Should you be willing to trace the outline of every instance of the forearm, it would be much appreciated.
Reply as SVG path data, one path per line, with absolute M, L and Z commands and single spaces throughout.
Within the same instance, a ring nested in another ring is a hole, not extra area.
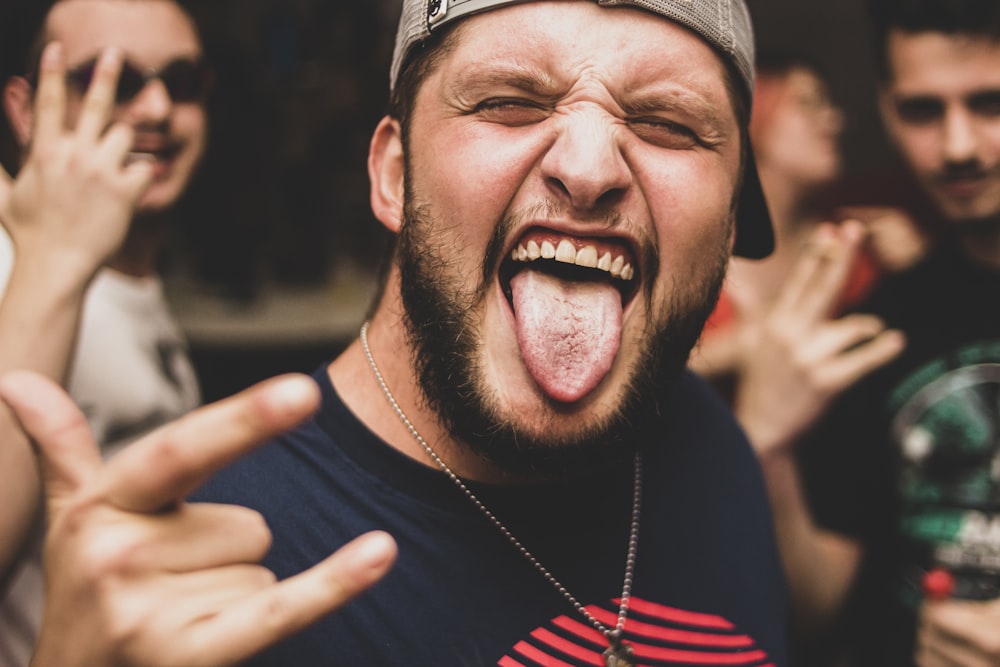
M 808 636 L 823 632 L 838 614 L 846 598 L 860 563 L 861 547 L 857 541 L 821 528 L 814 521 L 804 496 L 798 471 L 792 456 L 788 453 L 776 453 L 761 459 L 762 467 L 774 518 L 776 536 L 788 581 L 794 617 L 798 626 L 797 630 Z
M 17 263 L 11 274 L 6 293 L 0 301 L 0 374 L 15 369 L 31 369 L 60 382 L 65 381 L 72 355 L 89 276 L 63 264 L 32 258 Z M 3 406 L 0 410 L 0 507 L 4 508 L 0 515 L 0 591 L 10 575 L 39 510 L 40 484 L 35 458 L 30 445 L 13 416 Z
M 82 268 L 70 268 L 55 257 L 36 259 L 19 256 L 12 270 L 6 292 L 0 300 L 0 373 L 15 369 L 28 369 L 37 371 L 62 383 L 68 371 L 87 290 L 96 269 L 87 271 Z

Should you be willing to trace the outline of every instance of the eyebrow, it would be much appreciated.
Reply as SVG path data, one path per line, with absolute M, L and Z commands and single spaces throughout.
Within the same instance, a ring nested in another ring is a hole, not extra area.
M 724 115 L 719 113 L 719 105 L 711 102 L 699 94 L 672 86 L 670 91 L 638 95 L 630 94 L 625 101 L 620 102 L 627 115 L 633 115 L 652 114 L 675 111 L 692 115 L 720 128 L 724 126 L 726 121 Z M 727 99 L 725 108 L 729 109 Z
M 500 87 L 507 87 L 524 91 L 536 97 L 555 101 L 559 96 L 555 81 L 551 78 L 534 69 L 524 67 L 498 66 L 479 67 L 473 66 L 464 71 L 453 83 L 450 88 L 451 92 L 459 97 L 463 97 L 470 91 Z
M 451 90 L 458 98 L 476 90 L 501 86 L 524 91 L 536 97 L 554 102 L 561 96 L 554 79 L 533 68 L 504 65 L 506 66 L 470 67 L 451 84 Z M 626 92 L 624 101 L 615 95 L 616 101 L 626 115 L 652 114 L 674 111 L 683 112 L 700 118 L 715 126 L 722 127 L 726 119 L 719 112 L 719 104 L 712 103 L 700 94 L 675 85 L 669 85 L 667 90 L 653 94 Z M 729 108 L 727 99 L 725 109 Z

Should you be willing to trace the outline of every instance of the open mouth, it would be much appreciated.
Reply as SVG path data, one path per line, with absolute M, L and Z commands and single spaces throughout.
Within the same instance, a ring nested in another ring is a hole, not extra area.
M 500 285 L 510 306 L 522 360 L 537 386 L 553 401 L 564 404 L 575 403 L 590 395 L 612 371 L 621 346 L 624 314 L 638 291 L 640 277 L 635 253 L 627 242 L 619 238 L 581 238 L 535 227 L 523 235 L 502 262 L 499 273 Z
M 635 254 L 627 244 L 617 239 L 588 239 L 563 235 L 552 231 L 531 230 L 520 239 L 501 266 L 500 279 L 505 295 L 513 307 L 511 280 L 517 274 L 526 269 L 542 272 L 560 279 L 573 282 L 604 282 L 616 288 L 620 294 L 623 307 L 627 305 L 636 294 L 639 282 Z

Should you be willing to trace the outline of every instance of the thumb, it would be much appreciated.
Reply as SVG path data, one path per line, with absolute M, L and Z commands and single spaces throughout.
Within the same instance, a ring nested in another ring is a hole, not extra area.
M 0 398 L 10 407 L 25 433 L 35 442 L 50 508 L 82 486 L 99 471 L 101 464 L 100 454 L 84 415 L 64 390 L 52 380 L 36 372 L 22 370 L 9 372 L 0 378 Z

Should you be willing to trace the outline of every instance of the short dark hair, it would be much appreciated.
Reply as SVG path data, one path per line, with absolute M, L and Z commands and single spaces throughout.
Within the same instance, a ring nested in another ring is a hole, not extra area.
M 25 75 L 32 69 L 38 56 L 32 58 L 31 53 L 41 49 L 35 45 L 43 39 L 42 33 L 46 19 L 51 9 L 58 0 L 15 0 L 3 10 L 3 15 L 0 19 L 0 57 L 2 64 L 0 71 L 3 81 L 14 75 Z
M 888 35 L 894 29 L 909 33 L 936 32 L 952 35 L 960 35 L 1000 42 L 1000 0 L 868 0 L 868 8 L 872 26 L 877 74 L 882 82 L 891 80 L 892 73 L 889 69 L 887 49 Z

